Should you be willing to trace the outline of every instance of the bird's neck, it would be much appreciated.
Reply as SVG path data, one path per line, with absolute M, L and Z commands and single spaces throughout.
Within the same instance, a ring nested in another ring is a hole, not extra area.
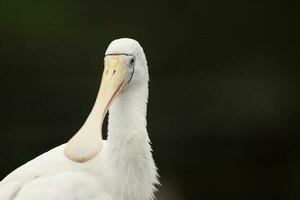
M 129 88 L 124 88 L 124 90 L 113 104 L 109 111 L 109 116 L 107 145 L 108 149 L 107 149 L 111 165 L 116 173 L 114 174 L 119 174 L 122 178 L 118 180 L 118 184 L 120 184 L 119 191 L 120 197 L 117 199 L 152 199 L 153 197 L 154 186 L 157 182 L 156 168 L 152 156 L 150 143 L 146 128 L 146 118 L 148 94 L 148 83 L 140 84 L 138 86 Z
M 146 131 L 147 122 L 146 119 L 147 110 L 148 90 L 148 84 L 145 83 L 144 85 L 140 85 L 129 88 L 125 88 L 122 92 L 117 98 L 109 110 L 108 131 L 108 141 L 114 142 L 122 137 L 123 139 L 132 137 L 134 133 L 131 130 L 142 129 Z

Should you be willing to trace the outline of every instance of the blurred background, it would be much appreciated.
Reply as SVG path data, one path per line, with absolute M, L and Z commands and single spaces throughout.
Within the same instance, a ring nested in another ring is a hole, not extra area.
M 9 172 L 40 154 L 67 141 L 81 126 L 91 110 L 97 94 L 103 67 L 103 55 L 111 40 L 122 37 L 130 37 L 139 41 L 143 47 L 147 57 L 150 71 L 150 100 L 148 110 L 148 130 L 152 141 L 154 157 L 159 169 L 162 185 L 157 195 L 157 200 L 222 199 L 300 199 L 300 193 L 299 85 L 299 9 L 290 2 L 248 0 L 160 1 L 84 1 L 46 0 L 40 1 L 0 0 L 0 87 L 1 91 L 0 134 L 0 179 L 4 178 Z

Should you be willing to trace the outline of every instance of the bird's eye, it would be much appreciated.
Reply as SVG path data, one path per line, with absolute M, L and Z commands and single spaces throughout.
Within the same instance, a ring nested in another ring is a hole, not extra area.
M 132 67 L 135 63 L 135 59 L 133 58 L 131 58 L 129 62 L 129 63 Z

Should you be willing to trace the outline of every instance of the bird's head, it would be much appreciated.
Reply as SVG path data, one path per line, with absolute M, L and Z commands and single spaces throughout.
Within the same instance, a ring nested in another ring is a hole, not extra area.
M 93 158 L 101 151 L 102 147 L 101 143 L 102 139 L 101 129 L 102 127 L 102 123 L 108 110 L 116 98 L 123 92 L 130 90 L 134 87 L 148 82 L 148 71 L 146 58 L 142 48 L 139 43 L 135 40 L 127 38 L 120 38 L 122 39 L 117 39 L 111 42 L 106 51 L 104 57 L 104 66 L 100 88 L 94 108 L 83 126 L 71 139 L 67 144 L 65 148 L 65 155 L 70 159 L 77 162 L 84 162 Z
M 125 68 L 126 72 L 126 76 L 125 85 L 134 85 L 140 82 L 148 81 L 148 71 L 146 58 L 142 48 L 139 43 L 135 40 L 127 38 L 120 38 L 122 39 L 117 39 L 111 42 L 107 49 L 105 53 L 104 60 L 104 64 L 105 68 L 103 72 L 106 70 L 110 70 L 111 66 L 116 66 L 116 64 L 121 66 L 121 68 Z
M 100 94 L 99 99 L 105 107 L 103 114 L 105 115 L 107 111 L 112 103 L 123 90 L 130 90 L 130 88 L 149 81 L 148 72 L 146 60 L 145 55 L 142 48 L 139 43 L 135 40 L 127 38 L 123 38 L 112 41 L 108 47 L 105 53 L 104 60 L 104 67 L 100 89 Z

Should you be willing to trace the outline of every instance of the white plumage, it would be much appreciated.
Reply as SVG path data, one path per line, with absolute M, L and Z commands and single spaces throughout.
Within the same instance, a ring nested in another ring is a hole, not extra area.
M 102 120 L 106 113 L 105 109 L 101 111 L 101 102 L 110 93 L 101 88 L 94 107 L 85 124 L 68 144 L 61 145 L 43 154 L 15 170 L 0 182 L 0 200 L 150 200 L 154 198 L 155 186 L 158 182 L 156 167 L 152 157 L 150 142 L 146 128 L 146 118 L 148 94 L 148 69 L 146 60 L 143 50 L 137 41 L 124 38 L 112 41 L 106 52 L 105 62 L 107 66 L 104 70 L 101 87 L 105 85 L 106 75 L 110 79 L 123 77 L 123 83 L 113 80 L 111 86 L 119 82 L 117 95 L 115 90 L 113 95 L 109 100 L 106 109 L 110 106 L 109 111 L 108 138 L 99 146 L 102 138 L 95 135 L 101 135 Z M 96 141 L 98 146 L 93 149 L 93 145 L 86 145 L 86 141 Z M 116 71 L 116 65 L 123 66 L 122 70 L 126 69 L 126 73 Z

